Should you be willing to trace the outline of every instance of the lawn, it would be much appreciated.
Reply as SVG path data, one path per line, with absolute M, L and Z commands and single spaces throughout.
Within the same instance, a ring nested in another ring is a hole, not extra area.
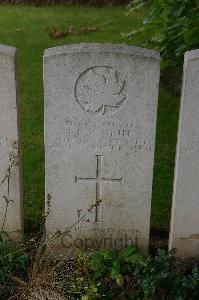
M 138 26 L 140 16 L 137 12 L 130 16 L 126 14 L 126 7 L 120 7 L 92 8 L 90 7 L 48 7 L 0 6 L 0 43 L 14 46 L 19 49 L 19 62 L 20 66 L 19 70 L 20 80 L 20 121 L 21 131 L 22 153 L 23 186 L 24 194 L 23 198 L 25 214 L 25 228 L 27 232 L 37 229 L 41 226 L 44 215 L 44 162 L 43 119 L 43 97 L 42 74 L 42 57 L 45 48 L 66 44 L 85 42 L 118 43 L 126 43 L 121 34 L 130 31 Z M 163 84 L 161 84 L 159 101 L 155 163 L 153 191 L 152 212 L 152 227 L 162 229 L 168 228 L 170 215 L 170 210 L 172 191 L 173 174 L 179 101 Z M 55 27 L 60 31 L 64 31 L 71 26 L 75 27 L 79 30 L 83 27 L 97 27 L 99 31 L 87 33 L 82 31 L 80 35 L 72 35 L 57 39 L 52 39 L 48 33 Z M 143 37 L 140 35 L 139 40 L 128 42 L 139 46 Z

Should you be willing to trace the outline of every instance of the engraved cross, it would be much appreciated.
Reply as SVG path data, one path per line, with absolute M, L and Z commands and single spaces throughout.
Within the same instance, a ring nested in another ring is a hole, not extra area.
M 83 178 L 75 176 L 75 183 L 79 182 L 80 181 L 86 181 L 91 183 L 95 183 L 96 187 L 96 200 L 95 205 L 92 206 L 95 207 L 95 222 L 100 222 L 99 217 L 99 208 L 102 201 L 102 197 L 101 192 L 102 194 L 102 187 L 101 189 L 102 183 L 106 182 L 113 183 L 117 182 L 121 184 L 122 180 L 122 178 L 108 178 L 102 177 L 102 162 L 103 160 L 101 155 L 96 155 L 97 162 L 96 173 L 96 177 L 94 178 Z

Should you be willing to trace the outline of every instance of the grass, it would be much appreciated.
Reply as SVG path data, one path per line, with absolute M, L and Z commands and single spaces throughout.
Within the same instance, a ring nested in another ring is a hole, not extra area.
M 0 43 L 14 46 L 19 49 L 20 79 L 20 117 L 22 149 L 22 157 L 25 221 L 25 225 L 26 231 L 31 231 L 39 228 L 42 223 L 44 206 L 44 153 L 43 130 L 43 98 L 42 75 L 42 57 L 45 48 L 66 44 L 85 42 L 118 43 L 125 43 L 121 33 L 130 31 L 138 26 L 140 16 L 137 12 L 130 16 L 126 16 L 126 7 L 108 7 L 104 8 L 76 7 L 44 7 L 8 6 L 0 6 Z M 157 142 L 155 161 L 152 214 L 152 226 L 158 228 L 168 228 L 170 213 L 170 208 L 172 191 L 173 171 L 176 137 L 178 110 L 178 99 L 171 94 L 163 85 L 160 90 L 158 117 Z M 87 33 L 83 33 L 77 36 L 69 36 L 59 39 L 52 39 L 48 33 L 55 27 L 60 30 L 66 30 L 70 25 L 79 28 L 84 27 L 97 26 L 100 30 L 99 32 Z M 142 37 L 141 35 L 133 44 L 140 45 Z
M 171 91 L 167 89 L 161 85 L 160 89 L 157 121 L 156 138 L 155 166 L 154 169 L 153 190 L 152 207 L 152 211 L 151 220 L 152 228 L 163 230 L 168 232 L 169 227 L 170 223 L 170 215 L 172 195 L 173 185 L 173 174 L 174 170 L 175 156 L 177 133 L 178 122 L 179 102 L 179 98 L 172 95 Z

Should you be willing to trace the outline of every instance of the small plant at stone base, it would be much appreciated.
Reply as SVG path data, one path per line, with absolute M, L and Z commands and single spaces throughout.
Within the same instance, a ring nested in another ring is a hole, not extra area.
M 42 241 L 38 244 L 36 244 L 36 249 L 30 255 L 31 260 L 28 269 L 27 275 L 24 279 L 20 276 L 12 278 L 16 285 L 16 292 L 13 296 L 13 299 L 28 300 L 62 300 L 66 299 L 62 296 L 62 280 L 59 278 L 57 278 L 57 273 L 58 267 L 60 268 L 63 262 L 58 261 L 57 259 L 47 255 L 46 250 L 46 245 L 45 241 Z
M 191 268 L 188 264 L 177 262 L 174 256 L 175 250 L 168 252 L 162 249 L 159 249 L 155 258 L 142 256 L 137 248 L 133 246 L 129 246 L 124 250 L 119 252 L 108 250 L 103 250 L 93 254 L 90 260 L 91 281 L 90 288 L 88 288 L 87 293 L 81 300 L 102 299 L 113 299 L 152 300 L 159 299 L 170 300 L 199 300 L 199 268 L 195 263 Z
M 10 277 L 19 272 L 24 273 L 27 268 L 28 258 L 23 244 L 17 242 L 13 243 L 9 238 L 8 234 L 4 230 L 5 225 L 9 206 L 13 201 L 10 197 L 10 180 L 13 173 L 18 163 L 17 158 L 12 149 L 9 155 L 9 165 L 2 180 L 1 179 L 0 186 L 6 183 L 7 187 L 7 194 L 2 197 L 5 204 L 5 209 L 0 230 L 0 299 L 4 299 L 5 296 L 10 293 L 11 286 L 6 283 L 10 281 Z
M 3 232 L 0 236 L 0 299 L 6 299 L 8 298 L 3 298 L 10 294 L 14 291 L 13 282 L 11 285 L 11 277 L 16 276 L 21 273 L 21 276 L 26 273 L 28 264 L 28 256 L 25 249 L 24 245 L 19 243 L 17 244 L 9 240 L 8 236 L 4 233 Z
M 4 231 L 4 229 L 7 215 L 8 211 L 9 204 L 13 202 L 15 202 L 11 199 L 10 198 L 10 183 L 11 175 L 12 175 L 14 171 L 16 166 L 18 165 L 18 161 L 17 157 L 14 152 L 13 149 L 9 154 L 9 164 L 4 176 L 0 183 L 0 187 L 1 186 L 4 184 L 8 185 L 7 186 L 7 194 L 2 196 L 4 203 L 5 201 L 5 212 L 3 218 L 2 224 L 0 230 L 0 236 Z

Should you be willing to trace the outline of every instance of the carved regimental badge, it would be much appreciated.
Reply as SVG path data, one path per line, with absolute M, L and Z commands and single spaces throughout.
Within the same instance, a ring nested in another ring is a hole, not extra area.
M 117 110 L 122 106 L 125 101 L 127 97 L 127 84 L 125 79 L 121 75 L 118 71 L 110 67 L 95 66 L 88 69 L 80 75 L 76 83 L 75 89 L 75 93 L 76 99 L 81 108 L 88 112 L 95 113 L 103 115 L 115 112 Z

